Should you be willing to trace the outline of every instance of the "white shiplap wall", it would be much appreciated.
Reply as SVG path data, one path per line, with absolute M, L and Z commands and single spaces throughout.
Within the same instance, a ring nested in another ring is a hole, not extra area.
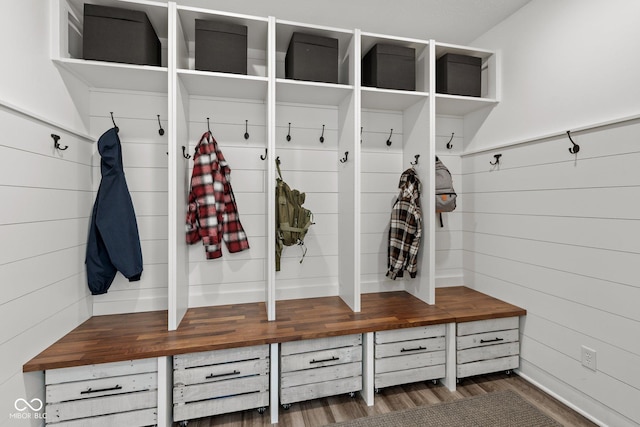
M 114 120 L 119 128 L 125 177 L 133 203 L 139 230 L 144 268 L 141 281 L 129 282 L 125 277 L 118 273 L 107 293 L 93 297 L 93 314 L 97 315 L 167 309 L 167 287 L 168 237 L 167 233 L 168 183 L 167 133 L 159 135 L 158 114 L 163 128 L 167 129 L 167 96 L 163 94 L 140 92 L 122 92 L 110 90 L 92 90 L 90 94 L 90 130 L 96 141 L 107 130 L 113 126 L 110 113 L 114 113 Z M 95 145 L 92 157 L 93 191 L 97 191 L 100 184 L 100 156 Z
M 22 367 L 24 363 L 91 315 L 91 297 L 87 288 L 84 261 L 87 230 L 93 199 L 90 158 L 93 148 L 91 143 L 24 115 L 0 107 L 0 128 L 4 129 L 0 142 L 1 200 L 0 225 L 0 322 L 3 326 L 0 336 L 0 352 L 2 359 L 0 382 L 0 425 L 12 425 L 9 415 L 17 412 L 13 403 L 19 398 L 45 400 L 42 373 L 22 374 Z M 60 143 L 69 147 L 66 151 L 54 150 L 52 132 L 61 136 Z
M 462 265 L 463 244 L 462 231 L 462 214 L 465 198 L 460 194 L 463 192 L 462 165 L 460 154 L 462 150 L 464 137 L 464 123 L 463 118 L 454 116 L 436 116 L 436 154 L 449 170 L 452 176 L 454 188 L 459 196 L 456 201 L 456 208 L 453 212 L 443 213 L 443 227 L 440 226 L 439 215 L 436 213 L 434 222 L 436 251 L 435 258 L 435 275 L 437 287 L 464 285 Z M 451 148 L 445 146 L 450 142 Z
M 606 424 L 618 426 L 637 426 L 640 422 L 640 325 L 640 284 L 637 267 L 640 263 L 640 168 L 640 152 L 637 143 L 640 132 L 640 120 L 571 135 L 581 148 L 576 156 L 569 153 L 570 141 L 563 137 L 463 157 L 463 215 L 465 280 L 474 288 L 528 309 L 522 330 L 521 373 L 545 386 Z M 597 351 L 597 372 L 581 366 L 581 349 L 584 345 Z M 489 163 L 497 152 L 503 153 L 499 167 L 492 167 Z

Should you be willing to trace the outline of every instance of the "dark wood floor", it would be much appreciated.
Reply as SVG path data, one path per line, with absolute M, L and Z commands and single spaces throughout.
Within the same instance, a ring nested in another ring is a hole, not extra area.
M 449 392 L 442 384 L 435 385 L 431 383 L 418 383 L 384 389 L 375 396 L 375 406 L 368 407 L 360 397 L 337 396 L 292 404 L 289 410 L 280 410 L 278 427 L 316 427 L 342 421 L 426 405 L 430 405 L 503 390 L 513 390 L 519 394 L 546 414 L 565 426 L 578 427 L 596 426 L 596 425 L 516 375 L 499 373 L 465 379 L 458 385 L 456 392 Z M 258 427 L 270 425 L 270 417 L 268 412 L 262 415 L 253 410 L 189 421 L 189 427 L 225 426 L 230 427 Z

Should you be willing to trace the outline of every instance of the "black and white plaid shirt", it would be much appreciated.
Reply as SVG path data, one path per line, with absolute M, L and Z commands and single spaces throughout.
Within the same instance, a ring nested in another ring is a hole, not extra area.
M 400 192 L 392 209 L 389 234 L 388 257 L 388 269 L 386 276 L 394 280 L 398 277 L 403 277 L 403 269 L 410 273 L 411 278 L 415 278 L 417 273 L 417 258 L 422 232 L 422 216 L 420 204 L 420 199 L 421 184 L 415 170 L 411 168 L 402 173 L 399 183 Z

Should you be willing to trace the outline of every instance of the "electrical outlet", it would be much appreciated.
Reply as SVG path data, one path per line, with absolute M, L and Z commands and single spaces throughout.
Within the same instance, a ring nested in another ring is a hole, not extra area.
M 582 365 L 594 371 L 598 370 L 597 369 L 596 360 L 596 351 L 583 345 L 582 347 Z

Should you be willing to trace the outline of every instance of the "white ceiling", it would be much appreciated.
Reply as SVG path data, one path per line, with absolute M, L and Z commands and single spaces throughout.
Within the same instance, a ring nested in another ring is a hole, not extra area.
M 306 24 L 313 24 L 348 29 L 358 28 L 363 31 L 386 35 L 415 38 L 424 40 L 431 39 L 441 42 L 457 44 L 468 44 L 529 2 L 531 0 L 312 0 L 177 0 L 179 4 L 184 5 L 264 17 L 273 15 L 278 19 L 288 20 Z

